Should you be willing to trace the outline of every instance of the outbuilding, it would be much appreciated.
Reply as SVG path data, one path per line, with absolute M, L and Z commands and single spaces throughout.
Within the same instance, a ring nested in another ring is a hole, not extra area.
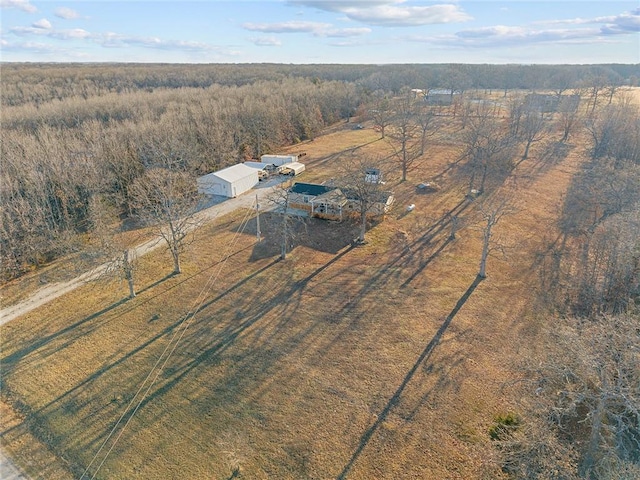
M 231 198 L 235 197 L 253 188 L 259 181 L 259 176 L 258 169 L 247 166 L 243 164 L 237 164 L 215 172 L 213 172 L 197 179 L 198 192 L 202 194 L 223 196 Z
M 300 174 L 305 171 L 305 165 L 299 162 L 293 162 L 283 165 L 281 168 L 280 173 L 287 175 L 296 176 Z
M 291 163 L 298 161 L 298 155 L 262 155 L 260 159 L 262 163 L 266 163 L 275 165 L 276 167 Z
M 246 161 L 243 165 L 256 169 L 258 172 L 259 180 L 262 180 L 268 178 L 270 173 L 275 171 L 276 167 L 272 164 L 265 163 L 261 162 L 250 161 Z

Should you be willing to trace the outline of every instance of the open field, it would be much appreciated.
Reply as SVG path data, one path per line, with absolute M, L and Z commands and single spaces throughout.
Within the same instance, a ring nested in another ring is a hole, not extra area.
M 582 155 L 577 147 L 557 163 L 543 163 L 534 148 L 531 158 L 518 166 L 503 188 L 516 194 L 518 210 L 496 228 L 512 247 L 507 258 L 490 258 L 487 280 L 476 278 L 481 246 L 474 202 L 465 198 L 465 189 L 446 172 L 456 152 L 444 140 L 431 147 L 404 184 L 392 176 L 387 182 L 398 200 L 388 219 L 369 230 L 365 246 L 350 247 L 356 226 L 313 220 L 286 261 L 278 261 L 277 230 L 266 214 L 263 220 L 264 241 L 256 244 L 254 211 L 240 210 L 204 227 L 186 255 L 182 275 L 162 277 L 170 264 L 161 251 L 144 258 L 138 297 L 125 301 L 126 285 L 118 283 L 87 285 L 0 328 L 3 405 L 3 447 L 19 459 L 24 470 L 35 478 L 100 478 L 386 479 L 409 478 L 458 479 L 500 478 L 487 431 L 496 415 L 514 409 L 512 365 L 522 345 L 540 340 L 535 307 L 535 254 L 552 230 L 567 185 Z M 348 125 L 290 149 L 306 152 L 307 169 L 300 181 L 320 181 L 330 178 L 342 152 L 358 146 L 371 155 L 388 152 L 388 147 L 371 128 L 356 131 Z M 438 192 L 418 196 L 414 185 L 440 175 Z M 454 240 L 449 239 L 449 213 L 456 213 L 466 224 Z M 409 214 L 404 209 L 410 202 L 417 207 Z

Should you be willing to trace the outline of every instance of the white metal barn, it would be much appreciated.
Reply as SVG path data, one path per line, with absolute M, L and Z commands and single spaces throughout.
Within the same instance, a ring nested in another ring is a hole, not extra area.
M 261 162 L 264 163 L 272 164 L 276 166 L 281 166 L 285 164 L 296 162 L 298 161 L 298 155 L 261 155 Z
M 197 179 L 198 192 L 207 195 L 217 195 L 232 198 L 237 196 L 253 188 L 259 181 L 258 170 L 242 164 L 237 164 L 219 171 L 202 176 Z

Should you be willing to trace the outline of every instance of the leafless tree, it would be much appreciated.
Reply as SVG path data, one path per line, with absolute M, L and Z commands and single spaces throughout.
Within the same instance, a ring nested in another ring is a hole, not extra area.
M 274 208 L 274 212 L 280 215 L 280 223 L 279 227 L 280 235 L 280 259 L 285 260 L 295 238 L 295 224 L 302 222 L 301 218 L 292 214 L 289 205 L 289 190 L 292 186 L 292 182 L 286 182 L 280 184 L 274 188 L 273 192 L 270 194 L 269 199 Z
M 512 138 L 498 119 L 494 118 L 491 112 L 492 107 L 485 105 L 478 105 L 476 113 L 470 120 L 468 128 L 461 133 L 462 150 L 460 161 L 464 162 L 462 167 L 469 175 L 469 190 L 476 190 L 480 193 L 483 193 L 489 179 L 500 179 L 510 172 L 513 167 L 514 148 L 515 144 Z
M 394 109 L 395 113 L 388 137 L 389 143 L 392 147 L 394 151 L 394 155 L 401 167 L 403 182 L 407 180 L 407 174 L 414 162 L 420 156 L 420 146 L 422 143 L 418 135 L 420 128 L 416 121 L 417 106 L 416 101 L 408 91 L 404 91 L 399 99 L 394 104 Z
M 496 233 L 494 229 L 499 222 L 506 216 L 513 214 L 515 211 L 513 200 L 510 196 L 505 195 L 489 198 L 479 204 L 478 210 L 481 217 L 482 248 L 479 266 L 478 276 L 485 279 L 487 275 L 487 260 L 490 255 L 498 251 L 504 254 L 508 246 Z
M 561 130 L 563 135 L 560 141 L 565 143 L 569 138 L 569 137 L 575 129 L 580 123 L 581 119 L 581 116 L 578 108 L 573 109 L 571 108 L 562 108 L 562 101 L 561 103 L 560 111 L 558 114 L 558 118 L 557 122 Z
M 370 107 L 368 111 L 369 115 L 372 119 L 375 127 L 379 129 L 381 134 L 381 138 L 385 138 L 386 129 L 392 122 L 394 113 L 392 107 L 392 103 L 385 92 L 381 91 L 377 91 L 372 94 L 370 102 Z
M 519 133 L 520 136 L 525 145 L 524 153 L 521 158 L 522 161 L 527 159 L 529 155 L 529 151 L 532 144 L 541 141 L 545 136 L 547 132 L 546 129 L 546 123 L 543 115 L 539 112 L 530 109 L 525 111 L 524 115 L 521 122 L 521 127 Z
M 357 201 L 357 214 L 359 218 L 360 227 L 359 242 L 361 243 L 365 241 L 365 237 L 368 218 L 375 213 L 374 209 L 383 195 L 385 195 L 381 181 L 375 176 L 368 175 L 367 171 L 374 169 L 384 175 L 387 169 L 387 163 L 383 160 L 379 158 L 372 158 L 365 156 L 360 152 L 356 150 L 342 156 L 339 177 L 336 183 L 350 199 Z
M 147 224 L 156 226 L 158 233 L 166 243 L 173 260 L 173 273 L 177 274 L 181 272 L 180 257 L 189 235 L 198 225 L 195 216 L 198 199 L 195 183 L 195 179 L 183 171 L 160 167 L 153 167 L 148 170 L 130 186 L 130 192 L 133 202 L 135 214 Z
M 114 208 L 110 208 L 102 198 L 95 196 L 91 203 L 91 219 L 92 223 L 91 234 L 93 241 L 88 250 L 95 250 L 96 256 L 105 259 L 105 267 L 98 279 L 114 277 L 121 278 L 127 282 L 129 293 L 129 298 L 134 298 L 136 294 L 135 289 L 135 275 L 138 265 L 135 247 L 131 249 L 129 244 L 122 240 L 119 234 L 121 223 L 118 219 Z
M 442 123 L 440 118 L 436 114 L 436 112 L 433 107 L 424 103 L 418 107 L 417 112 L 416 121 L 419 126 L 420 132 L 420 151 L 419 155 L 422 156 L 425 152 L 428 141 L 436 136 L 442 128 Z
M 638 313 L 631 312 L 613 316 L 597 316 L 587 320 L 570 318 L 555 322 L 556 326 L 551 332 L 553 345 L 547 349 L 540 362 L 532 362 L 530 376 L 536 383 L 535 393 L 530 400 L 534 408 L 544 415 L 555 425 L 563 442 L 574 446 L 579 455 L 579 475 L 584 478 L 612 478 L 609 474 L 613 471 L 637 471 L 640 464 L 640 357 L 640 336 L 638 332 Z

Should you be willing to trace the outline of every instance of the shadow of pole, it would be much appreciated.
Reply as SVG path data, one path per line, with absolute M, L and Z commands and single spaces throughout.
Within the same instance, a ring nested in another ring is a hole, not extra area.
M 386 419 L 393 408 L 398 402 L 408 384 L 422 363 L 428 359 L 437 345 L 439 344 L 441 338 L 458 312 L 466 302 L 483 278 L 478 275 L 449 314 L 432 339 L 427 345 L 413 366 L 406 375 L 400 385 L 381 412 L 373 425 L 367 429 L 360 439 L 359 445 L 341 472 L 336 478 L 338 480 L 344 480 L 361 454 L 368 444 L 376 431 Z

